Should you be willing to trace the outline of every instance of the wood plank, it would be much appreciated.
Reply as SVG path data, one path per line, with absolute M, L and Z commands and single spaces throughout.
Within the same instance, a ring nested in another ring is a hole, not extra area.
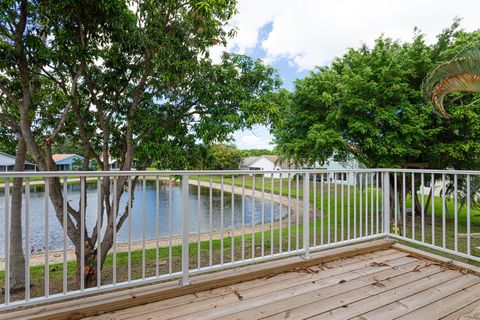
M 399 250 L 407 253 L 418 258 L 425 259 L 443 264 L 449 268 L 453 267 L 466 273 L 471 273 L 480 276 L 480 268 L 476 266 L 455 260 L 441 256 L 435 254 L 401 244 L 395 243 L 392 247 Z
M 410 257 L 406 257 L 397 260 L 396 262 L 390 262 L 390 266 L 384 266 L 378 267 L 370 266 L 360 271 L 349 273 L 331 280 L 327 279 L 326 281 L 313 284 L 307 288 L 299 287 L 279 292 L 274 292 L 270 294 L 261 296 L 257 299 L 252 299 L 229 305 L 220 308 L 216 308 L 215 317 L 226 319 L 247 319 L 258 318 L 266 313 L 275 313 L 289 308 L 293 304 L 303 305 L 313 300 L 320 300 L 335 294 L 348 291 L 353 288 L 360 287 L 370 284 L 379 280 L 389 278 L 396 275 L 407 273 L 417 265 L 418 261 Z M 183 319 L 205 319 L 212 318 L 211 312 L 207 310 L 202 312 L 197 312 L 181 318 Z M 252 317 L 249 310 L 256 310 L 256 315 Z M 267 306 L 270 302 L 273 306 Z M 412 259 L 410 262 L 406 259 Z M 324 284 L 328 281 L 328 285 Z
M 192 285 L 179 287 L 177 281 L 171 281 L 160 284 L 112 292 L 98 296 L 88 296 L 67 301 L 1 314 L 0 319 L 17 319 L 21 318 L 40 319 L 62 319 L 67 318 L 76 319 L 149 303 L 220 287 L 237 283 L 265 277 L 272 274 L 281 273 L 296 267 L 307 267 L 338 259 L 390 248 L 392 243 L 381 240 L 375 241 L 313 253 L 311 259 L 305 260 L 294 257 L 242 267 L 214 273 L 199 275 L 192 278 Z
M 139 316 L 151 312 L 163 310 L 177 306 L 187 306 L 180 308 L 185 315 L 187 310 L 200 311 L 204 308 L 209 308 L 220 300 L 220 304 L 224 304 L 237 302 L 238 298 L 235 292 L 240 293 L 244 299 L 255 297 L 260 295 L 282 289 L 300 285 L 349 272 L 358 269 L 364 268 L 374 261 L 378 263 L 386 262 L 408 256 L 406 253 L 393 250 L 385 250 L 378 252 L 354 257 L 346 259 L 340 259 L 324 265 L 330 269 L 323 269 L 319 266 L 314 266 L 307 269 L 301 269 L 300 272 L 291 272 L 285 273 L 272 277 L 264 278 L 211 290 L 158 302 L 153 303 L 146 306 L 141 306 L 118 311 L 115 314 L 115 319 L 123 319 L 130 318 L 132 314 Z M 98 320 L 103 319 L 110 319 L 111 314 L 95 318 Z M 198 302 L 217 297 L 217 299 L 209 300 L 207 304 Z M 284 275 L 289 275 L 290 278 L 282 279 Z
M 439 319 L 447 316 L 465 307 L 478 300 L 480 295 L 480 284 L 478 284 L 464 289 L 454 294 L 448 296 L 431 304 L 397 318 L 403 320 L 410 319 L 414 320 L 419 319 Z
M 448 270 L 419 280 L 413 283 L 409 283 L 389 291 L 383 292 L 381 294 L 373 295 L 365 299 L 351 303 L 345 304 L 341 307 L 315 316 L 309 319 L 321 320 L 328 319 L 347 319 L 358 316 L 369 311 L 386 305 L 403 298 L 406 298 L 424 290 L 430 289 L 451 280 L 458 280 L 462 275 L 457 271 Z M 384 315 L 382 319 L 391 319 L 391 317 Z M 468 281 L 462 283 L 464 284 L 471 281 L 471 279 L 467 279 Z M 351 294 L 355 294 L 353 291 Z
M 467 320 L 480 319 L 480 300 L 477 300 L 469 305 L 464 307 L 445 317 L 441 319 L 443 320 Z
M 264 319 L 276 319 L 288 317 L 294 319 L 305 319 L 343 306 L 368 297 L 373 295 L 380 294 L 389 290 L 414 282 L 431 275 L 442 272 L 438 266 L 433 265 L 424 268 L 420 268 L 418 272 L 411 272 L 411 270 L 406 273 L 400 274 L 391 268 L 391 275 L 380 281 L 375 281 L 365 286 L 339 294 L 332 295 L 330 290 L 319 291 L 318 294 L 313 294 L 306 296 L 300 301 L 280 301 L 263 307 L 264 315 L 272 315 Z M 239 319 L 236 315 L 232 315 L 231 319 Z M 240 319 L 247 319 L 246 314 Z
M 304 283 L 290 283 L 284 284 L 280 282 L 273 285 L 256 288 L 249 290 L 233 292 L 229 295 L 223 296 L 169 309 L 168 314 L 163 311 L 156 311 L 149 308 L 148 310 L 150 318 L 159 320 L 182 316 L 196 318 L 202 315 L 210 316 L 212 307 L 217 310 L 236 306 L 241 299 L 243 307 L 252 303 L 256 305 L 260 302 L 290 297 L 316 290 L 320 288 L 334 285 L 341 281 L 347 281 L 384 270 L 391 269 L 391 266 L 399 266 L 417 261 L 415 258 L 403 256 L 403 257 L 391 260 L 385 260 L 390 265 L 381 267 L 372 267 L 368 264 L 350 272 L 332 275 L 335 270 L 326 270 L 325 275 L 321 273 L 312 275 L 313 278 Z M 130 319 L 141 318 L 141 315 Z M 381 257 L 373 260 L 375 260 L 386 257 Z
M 442 284 L 403 299 L 400 299 L 393 303 L 388 304 L 364 314 L 355 319 L 357 320 L 390 319 L 397 317 L 410 312 L 441 299 L 446 296 L 450 295 L 465 288 L 480 282 L 480 277 L 473 275 L 461 275 L 460 277 L 446 282 Z

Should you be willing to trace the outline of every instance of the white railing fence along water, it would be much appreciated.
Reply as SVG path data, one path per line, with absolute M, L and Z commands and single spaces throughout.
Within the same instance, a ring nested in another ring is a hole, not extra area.
M 372 239 L 390 237 L 480 262 L 478 251 L 480 231 L 480 172 L 461 171 L 383 169 L 360 169 L 354 170 L 222 171 L 36 172 L 4 172 L 0 173 L 0 252 L 0 283 L 3 288 L 1 308 L 5 309 L 108 290 L 177 278 L 181 285 L 188 285 L 195 274 L 292 255 L 308 259 L 311 252 Z

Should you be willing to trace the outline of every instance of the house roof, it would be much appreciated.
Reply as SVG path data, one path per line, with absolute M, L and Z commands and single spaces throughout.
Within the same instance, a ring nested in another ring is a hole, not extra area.
M 15 156 L 13 156 L 3 152 L 0 152 L 0 166 L 11 166 L 15 165 Z M 34 165 L 33 163 L 26 161 L 25 160 L 25 164 Z
M 62 160 L 75 156 L 78 156 L 75 154 L 54 154 L 53 156 L 52 154 L 52 159 L 56 162 Z

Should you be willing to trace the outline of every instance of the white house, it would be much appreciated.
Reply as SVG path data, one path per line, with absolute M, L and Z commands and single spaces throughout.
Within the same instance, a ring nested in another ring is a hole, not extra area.
M 349 159 L 343 162 L 336 161 L 333 157 L 329 158 L 324 164 L 320 164 L 316 163 L 315 168 L 328 170 L 335 169 L 360 169 L 365 167 L 359 163 L 359 162 L 352 158 Z M 331 174 L 328 178 L 332 182 L 339 183 L 343 183 L 351 185 L 355 184 L 354 183 L 354 178 L 352 174 L 349 175 L 344 172 L 336 172 Z
M 10 155 L 2 152 L 0 152 L 0 172 L 13 171 L 14 171 L 15 161 L 15 156 Z M 26 161 L 25 163 L 24 170 L 27 171 L 36 171 L 36 165 L 30 162 Z
M 361 164 L 352 158 L 344 162 L 335 161 L 333 157 L 328 160 L 323 164 L 315 163 L 315 166 L 297 166 L 291 161 L 286 160 L 280 161 L 278 156 L 272 155 L 264 155 L 260 156 L 256 156 L 246 157 L 242 159 L 240 167 L 241 170 L 252 170 L 269 171 L 301 169 L 357 169 L 362 168 Z M 339 172 L 324 176 L 324 181 L 330 180 L 330 182 L 343 183 L 352 185 L 354 181 L 353 175 L 347 175 L 346 173 Z M 279 174 L 274 174 L 275 179 L 279 177 Z M 317 179 L 321 179 L 318 176 Z
M 278 156 L 272 155 L 264 155 L 260 156 L 252 156 L 243 158 L 240 165 L 240 170 L 268 171 L 275 171 L 293 169 L 297 168 L 290 162 L 286 160 L 281 161 Z M 273 176 L 277 179 L 280 175 L 275 173 Z

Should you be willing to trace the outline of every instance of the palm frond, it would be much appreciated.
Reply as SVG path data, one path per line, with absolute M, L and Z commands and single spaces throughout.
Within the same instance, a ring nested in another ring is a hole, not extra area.
M 480 92 L 480 48 L 473 48 L 463 53 L 452 60 L 442 64 L 437 67 L 431 72 L 427 76 L 423 83 L 423 90 L 425 95 L 428 99 L 432 99 L 436 107 L 444 116 L 448 116 L 443 104 L 446 96 L 454 92 L 460 92 L 475 93 Z

